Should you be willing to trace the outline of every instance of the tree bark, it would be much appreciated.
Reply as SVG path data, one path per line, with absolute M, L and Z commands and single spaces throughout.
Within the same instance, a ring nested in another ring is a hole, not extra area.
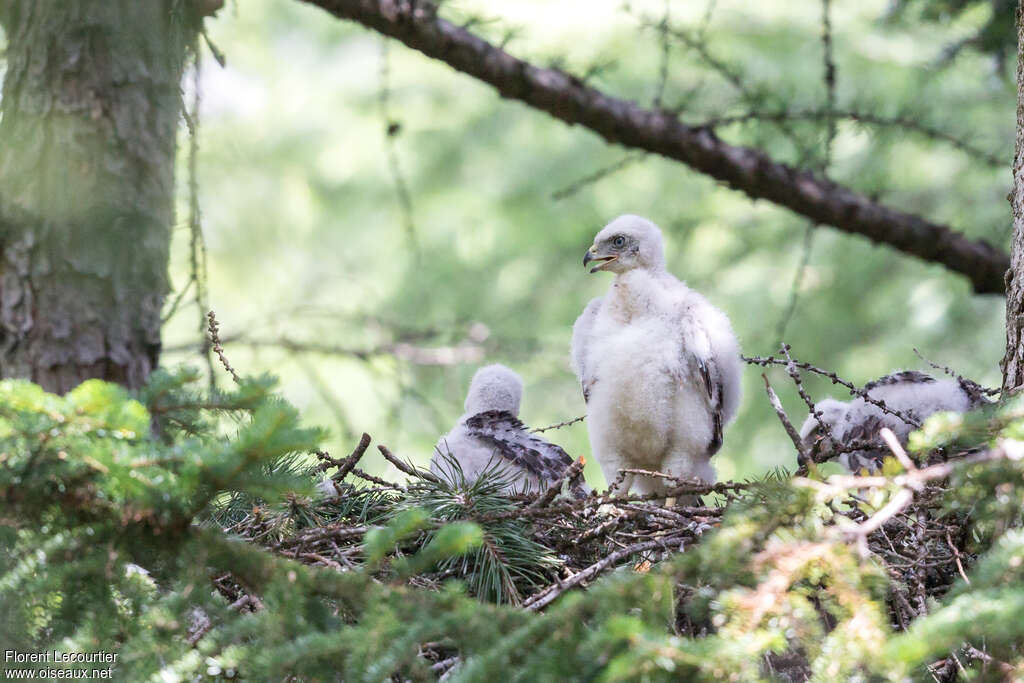
M 29 378 L 51 391 L 64 393 L 87 378 L 101 378 L 138 388 L 157 364 L 160 347 L 161 310 L 168 287 L 169 246 L 173 219 L 176 134 L 181 108 L 180 81 L 189 45 L 197 25 L 192 3 L 175 0 L 4 0 L 0 5 L 0 20 L 7 34 L 7 71 L 3 86 L 0 155 L 0 376 Z
M 818 175 L 777 162 L 759 150 L 727 144 L 709 129 L 687 126 L 672 112 L 644 108 L 630 101 L 612 97 L 561 71 L 541 68 L 517 58 L 468 31 L 437 16 L 435 3 L 414 0 L 300 0 L 322 8 L 337 17 L 357 22 L 495 87 L 501 96 L 520 101 L 572 125 L 583 125 L 609 142 L 647 151 L 681 162 L 697 171 L 721 181 L 755 199 L 765 199 L 819 223 L 862 236 L 945 267 L 968 278 L 977 293 L 1002 293 L 1009 259 L 1006 253 L 982 240 L 973 240 L 950 228 L 886 206 Z
M 1018 45 L 1017 87 L 1018 93 L 1016 144 L 1012 170 L 1013 186 L 1009 197 L 1013 216 L 1013 235 L 1011 249 L 1011 266 L 1006 279 L 1006 351 L 1001 364 L 1003 375 L 1003 392 L 1017 391 L 1024 383 L 1024 0 L 1018 3 L 1016 16 Z

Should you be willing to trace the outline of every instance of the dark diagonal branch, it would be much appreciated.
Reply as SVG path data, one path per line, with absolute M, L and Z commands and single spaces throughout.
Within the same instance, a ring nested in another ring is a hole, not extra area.
M 1003 276 L 1009 266 L 1008 254 L 985 242 L 972 240 L 953 229 L 881 204 L 825 178 L 776 162 L 759 150 L 727 144 L 708 129 L 686 126 L 671 112 L 644 108 L 632 102 L 608 95 L 561 71 L 537 67 L 513 56 L 467 30 L 438 17 L 432 4 L 407 0 L 301 0 L 320 7 L 339 18 L 356 21 L 496 88 L 502 97 L 518 100 L 565 122 L 586 127 L 610 142 L 654 153 L 682 163 L 756 199 L 766 199 L 817 222 L 860 235 L 931 262 L 939 263 L 969 279 L 977 293 L 1003 293 Z

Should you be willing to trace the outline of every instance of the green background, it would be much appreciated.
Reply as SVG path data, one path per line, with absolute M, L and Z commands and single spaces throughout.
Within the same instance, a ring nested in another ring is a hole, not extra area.
M 420 54 L 297 2 L 252 0 L 227 6 L 208 26 L 211 40 L 228 58 L 224 69 L 205 54 L 200 75 L 202 106 L 197 177 L 208 256 L 210 305 L 218 313 L 224 338 L 315 343 L 362 351 L 404 341 L 452 364 L 427 366 L 387 352 L 363 358 L 226 342 L 230 362 L 243 374 L 274 371 L 306 421 L 330 427 L 332 454 L 346 454 L 364 430 L 402 456 L 425 465 L 437 438 L 459 417 L 468 381 L 479 364 L 500 361 L 520 372 L 526 385 L 522 418 L 537 427 L 583 415 L 585 405 L 567 359 L 572 324 L 586 302 L 609 287 L 610 275 L 587 275 L 580 262 L 596 231 L 621 212 L 645 214 L 665 230 L 668 268 L 729 314 L 746 355 L 773 353 L 801 260 L 807 221 L 765 202 L 756 202 L 678 164 L 607 145 L 589 131 L 566 126 Z M 1006 247 L 1011 233 L 1008 206 L 1015 100 L 1011 69 L 970 50 L 944 61 L 949 47 L 989 19 L 984 6 L 938 24 L 886 17 L 888 2 L 837 3 L 832 12 L 837 109 L 901 118 L 946 132 L 995 157 L 994 164 L 905 127 L 878 127 L 840 118 L 828 172 L 833 179 L 892 205 Z M 796 355 L 860 384 L 898 368 L 927 369 L 913 350 L 988 385 L 998 385 L 1003 342 L 1003 299 L 972 294 L 966 281 L 944 270 L 824 226 L 816 230 L 796 309 L 785 335 Z M 669 3 L 669 24 L 692 41 L 670 40 L 662 102 L 691 124 L 749 112 L 821 111 L 826 103 L 819 3 L 763 2 Z M 453 20 L 483 19 L 473 29 L 498 42 L 513 30 L 508 49 L 517 56 L 583 73 L 596 67 L 592 85 L 648 105 L 656 98 L 665 50 L 657 24 L 665 17 L 665 2 L 509 2 L 448 2 L 442 13 Z M 765 397 L 759 368 L 746 367 L 742 408 L 715 460 L 721 480 L 748 477 L 796 464 L 792 449 Z M 730 142 L 761 147 L 778 160 L 814 167 L 825 160 L 826 126 L 820 121 L 737 124 L 718 130 Z M 166 326 L 164 364 L 195 363 L 201 311 L 186 301 Z M 186 135 L 183 131 L 172 279 L 179 289 L 190 277 Z M 574 455 L 589 455 L 585 425 L 579 424 L 546 434 Z M 797 426 L 807 412 L 783 371 L 768 373 Z M 631 154 L 637 158 L 563 199 L 552 195 Z M 399 200 L 390 156 L 396 159 L 413 208 L 408 215 Z M 844 396 L 842 389 L 814 379 L 807 384 L 814 397 Z M 375 452 L 364 460 L 367 470 L 398 476 Z M 585 476 L 597 487 L 604 479 L 591 458 Z M 401 124 L 396 136 L 385 135 L 389 122 Z

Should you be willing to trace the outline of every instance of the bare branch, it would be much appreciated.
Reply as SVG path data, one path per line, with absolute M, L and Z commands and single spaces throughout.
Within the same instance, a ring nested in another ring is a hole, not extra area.
M 658 538 L 633 544 L 610 554 L 564 581 L 549 587 L 529 598 L 522 603 L 522 607 L 531 611 L 537 611 L 543 608 L 555 600 L 567 590 L 585 581 L 595 577 L 605 570 L 613 566 L 619 561 L 634 554 L 657 548 L 667 547 L 675 537 L 669 536 L 663 536 Z
M 208 329 L 209 341 L 212 345 L 212 350 L 218 357 L 222 365 L 230 374 L 236 383 L 240 383 L 241 379 L 229 362 L 224 352 L 219 334 L 219 325 L 214 311 L 210 310 L 206 315 L 208 322 Z
M 397 149 L 396 140 L 402 129 L 401 123 L 393 119 L 391 113 L 390 63 L 387 38 L 382 38 L 381 43 L 379 77 L 378 106 L 383 121 L 385 134 L 385 145 L 388 169 L 391 176 L 402 217 L 402 221 L 409 247 L 418 260 L 420 254 L 416 229 L 414 209 L 407 181 L 402 171 Z
M 820 421 L 821 414 L 814 409 L 814 402 L 803 388 L 799 373 L 795 373 L 796 367 L 826 377 L 831 380 L 833 384 L 838 384 L 847 388 L 852 396 L 856 396 L 877 407 L 884 412 L 894 416 L 906 423 L 916 428 L 920 428 L 921 422 L 897 410 L 888 407 L 884 401 L 871 397 L 868 392 L 841 378 L 834 372 L 827 371 L 805 362 L 794 360 L 788 352 L 792 348 L 787 344 L 782 344 L 787 359 L 780 359 L 773 356 L 763 357 L 754 357 L 740 356 L 745 363 L 766 367 L 770 365 L 780 365 L 785 367 L 797 386 L 800 395 L 815 416 Z
M 825 149 L 822 164 L 822 172 L 826 174 L 831 163 L 832 149 L 837 133 L 837 128 L 835 116 L 836 96 L 836 68 L 833 53 L 833 45 L 831 15 L 831 0 L 822 0 L 822 36 L 823 58 L 823 76 L 826 93 L 827 132 Z
M 996 447 L 976 454 L 922 468 L 909 469 L 907 473 L 891 477 L 876 475 L 871 476 L 837 475 L 829 477 L 826 484 L 802 478 L 794 479 L 794 484 L 819 489 L 827 492 L 844 493 L 849 490 L 894 485 L 900 488 L 886 505 L 856 527 L 845 531 L 846 538 L 856 542 L 862 555 L 868 555 L 867 537 L 875 531 L 881 529 L 886 522 L 900 514 L 913 500 L 915 493 L 922 491 L 928 482 L 945 479 L 958 469 L 979 463 L 1005 459 L 1014 460 L 1024 459 L 1024 442 L 1005 439 L 997 441 Z
M 912 350 L 920 359 L 934 369 L 942 371 L 949 376 L 955 379 L 960 383 L 962 387 L 973 389 L 978 393 L 985 396 L 992 396 L 1001 392 L 1002 389 L 985 387 L 972 380 L 966 378 L 948 366 L 938 364 L 928 359 L 916 348 Z
M 770 402 L 777 415 L 782 423 L 787 434 L 796 448 L 798 463 L 798 468 L 797 472 L 800 476 L 807 474 L 811 460 L 806 448 L 803 443 L 797 431 L 789 419 L 777 395 L 774 391 L 770 384 L 766 374 L 762 373 L 762 376 Z
M 337 460 L 332 458 L 326 453 L 321 451 L 316 454 L 321 463 L 315 468 L 319 471 L 324 472 L 331 467 L 337 467 L 337 471 L 330 478 L 336 482 L 341 482 L 356 466 L 370 444 L 371 438 L 367 433 L 363 433 L 359 443 L 350 455 L 342 460 Z
M 485 356 L 484 345 L 469 340 L 465 340 L 455 345 L 430 347 L 413 344 L 406 341 L 390 342 L 367 348 L 348 347 L 328 342 L 298 340 L 287 337 L 275 338 L 250 337 L 245 335 L 225 336 L 221 342 L 253 348 L 275 348 L 294 353 L 308 353 L 335 356 L 349 357 L 365 360 L 380 356 L 391 356 L 418 365 L 444 366 L 479 363 Z M 191 344 L 167 346 L 164 351 L 168 353 L 190 350 L 196 348 Z
M 568 198 L 583 189 L 643 159 L 646 155 L 642 153 L 632 153 L 624 156 L 620 159 L 578 179 L 552 193 L 550 198 L 557 201 Z
M 799 296 L 810 261 L 813 248 L 813 241 L 817 226 L 813 223 L 806 225 L 802 244 L 800 260 L 794 275 L 790 291 L 789 300 L 776 328 L 776 335 L 777 345 L 782 345 L 789 324 L 795 315 L 799 301 Z
M 398 469 L 404 473 L 417 478 L 436 483 L 440 482 L 439 478 L 431 472 L 419 469 L 410 464 L 404 462 L 392 453 L 389 449 L 382 445 L 378 445 L 378 449 L 381 454 Z
M 530 433 L 540 433 L 551 430 L 558 429 L 580 422 L 586 419 L 586 414 L 566 421 L 540 428 L 532 429 Z
M 955 135 L 928 124 L 910 114 L 887 116 L 851 109 L 829 110 L 811 110 L 779 111 L 753 111 L 738 115 L 720 117 L 704 121 L 699 125 L 703 127 L 716 128 L 751 122 L 809 121 L 848 120 L 862 125 L 878 128 L 895 128 L 910 132 L 932 141 L 946 144 L 990 167 L 1001 168 L 1007 164 L 1007 160 L 972 143 L 969 139 Z

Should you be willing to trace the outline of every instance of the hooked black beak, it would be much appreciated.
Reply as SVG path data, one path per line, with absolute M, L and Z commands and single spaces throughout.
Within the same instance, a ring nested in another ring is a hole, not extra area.
M 584 267 L 592 261 L 598 261 L 602 263 L 590 269 L 589 273 L 594 273 L 603 268 L 608 263 L 617 259 L 618 257 L 614 255 L 604 256 L 596 256 L 593 252 L 591 247 L 584 255 L 583 262 Z

